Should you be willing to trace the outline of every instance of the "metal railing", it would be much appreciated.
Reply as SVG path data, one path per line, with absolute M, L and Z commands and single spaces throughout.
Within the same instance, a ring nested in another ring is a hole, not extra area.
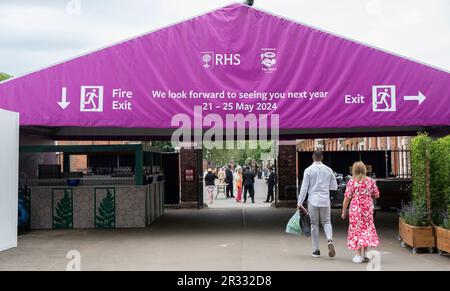
M 390 158 L 391 164 L 391 169 L 392 175 L 388 175 L 398 178 L 411 178 L 411 151 L 408 149 L 398 149 L 394 150 L 390 150 L 391 160 Z

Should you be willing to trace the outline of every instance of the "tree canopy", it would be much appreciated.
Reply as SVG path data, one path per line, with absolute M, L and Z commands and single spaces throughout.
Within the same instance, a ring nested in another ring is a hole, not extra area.
M 13 75 L 10 75 L 6 73 L 0 72 L 0 82 L 13 77 L 11 76 Z
M 249 141 L 247 141 L 245 149 L 213 149 L 209 150 L 204 148 L 203 151 L 203 158 L 211 163 L 215 166 L 226 166 L 232 161 L 239 165 L 246 165 L 252 160 L 261 161 L 261 153 L 269 153 L 273 144 L 270 142 L 262 146 L 259 141 L 256 148 L 257 149 L 250 147 Z

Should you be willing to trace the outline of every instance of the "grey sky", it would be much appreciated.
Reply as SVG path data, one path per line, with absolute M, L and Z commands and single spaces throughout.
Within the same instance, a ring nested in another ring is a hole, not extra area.
M 0 0 L 0 70 L 14 75 L 20 75 L 128 38 L 235 2 L 228 0 L 68 0 Z M 450 70 L 450 1 L 446 0 L 268 0 L 256 0 L 256 7 L 366 43 L 439 67 Z

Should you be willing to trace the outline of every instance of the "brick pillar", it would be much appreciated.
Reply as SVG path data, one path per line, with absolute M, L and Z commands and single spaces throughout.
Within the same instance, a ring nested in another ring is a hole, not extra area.
M 199 200 L 202 201 L 203 197 L 199 198 L 200 190 L 203 190 L 202 185 L 202 179 L 199 178 L 203 175 L 201 166 L 202 160 L 202 151 L 194 149 L 186 148 L 182 148 L 180 151 L 180 159 L 181 181 L 181 207 L 185 207 L 187 208 L 194 207 L 194 208 L 203 206 L 201 201 L 199 206 Z M 187 180 L 186 174 L 186 170 L 193 170 L 193 181 Z
M 296 146 L 295 142 L 286 143 L 280 142 L 279 149 L 277 164 L 278 182 L 278 202 L 280 205 L 296 203 L 297 199 L 297 155 Z

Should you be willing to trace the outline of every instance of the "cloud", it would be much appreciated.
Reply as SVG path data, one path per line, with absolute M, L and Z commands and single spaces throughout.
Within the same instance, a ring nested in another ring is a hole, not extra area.
M 33 1 L 27 0 L 18 2 L 11 0 L 1 0 L 0 5 L 0 65 L 0 70 L 17 75 L 32 71 L 64 60 L 129 38 L 213 9 L 228 4 L 230 1 L 185 1 L 192 3 L 182 4 L 178 1 L 172 1 L 110 0 L 106 1 L 100 0 L 57 0 Z M 75 1 L 80 1 L 79 11 L 72 10 L 79 7 L 71 5 Z

